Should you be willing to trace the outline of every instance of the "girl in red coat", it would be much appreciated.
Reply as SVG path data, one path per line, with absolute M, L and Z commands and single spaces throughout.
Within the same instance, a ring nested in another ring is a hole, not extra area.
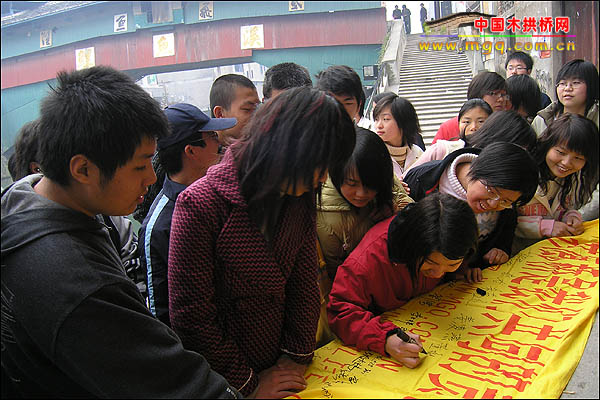
M 441 281 L 445 274 L 457 270 L 465 257 L 475 253 L 478 239 L 477 223 L 473 212 L 467 203 L 446 194 L 435 193 L 407 206 L 395 216 L 378 223 L 366 234 L 358 246 L 338 269 L 329 298 L 328 309 L 329 324 L 333 332 L 347 345 L 355 345 L 358 349 L 373 351 L 393 358 L 407 367 L 414 368 L 420 363 L 419 353 L 422 348 L 418 335 L 407 332 L 417 343 L 406 343 L 394 334 L 397 327 L 391 322 L 381 320 L 380 313 L 401 307 L 412 298 L 432 290 Z
M 327 177 L 328 169 L 349 157 L 355 144 L 354 125 L 342 105 L 324 92 L 305 87 L 287 90 L 258 109 L 245 129 L 241 140 L 229 147 L 221 163 L 210 168 L 205 177 L 188 186 L 178 197 L 172 220 L 168 267 L 170 324 L 180 336 L 185 348 L 202 354 L 214 369 L 221 374 L 244 395 L 259 398 L 283 398 L 304 387 L 303 371 L 313 356 L 320 303 L 317 281 L 316 222 L 316 194 Z

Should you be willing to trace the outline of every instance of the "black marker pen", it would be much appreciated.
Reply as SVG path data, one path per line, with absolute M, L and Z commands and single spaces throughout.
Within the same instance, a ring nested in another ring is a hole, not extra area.
M 418 344 L 415 339 L 414 339 L 408 335 L 407 334 L 406 332 L 401 329 L 398 328 L 396 332 L 396 335 L 403 341 L 407 343 L 409 343 Z M 421 353 L 426 354 L 428 354 L 422 346 Z

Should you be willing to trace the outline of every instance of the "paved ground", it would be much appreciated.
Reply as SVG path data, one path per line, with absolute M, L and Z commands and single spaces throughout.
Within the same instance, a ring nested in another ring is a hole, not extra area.
M 561 399 L 597 399 L 600 397 L 599 388 L 599 369 L 600 365 L 599 350 L 599 326 L 598 311 L 597 311 L 592 329 L 582 358 L 570 381 L 562 394 Z

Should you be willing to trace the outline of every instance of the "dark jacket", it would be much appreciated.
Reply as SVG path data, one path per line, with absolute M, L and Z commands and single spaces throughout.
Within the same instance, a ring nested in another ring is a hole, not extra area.
M 455 151 L 446 156 L 443 160 L 434 160 L 410 169 L 404 178 L 404 182 L 408 184 L 410 188 L 410 194 L 413 199 L 417 201 L 429 194 L 438 191 L 439 181 L 441 176 L 459 155 L 467 153 L 479 154 L 482 150 L 475 148 L 464 148 Z M 493 248 L 497 248 L 502 250 L 510 256 L 511 252 L 512 243 L 517 222 L 517 213 L 514 207 L 501 211 L 495 227 L 491 234 L 478 244 L 477 254 L 469 259 L 469 267 L 487 268 L 490 264 L 483 260 L 484 255 Z
M 126 276 L 119 254 L 111 241 L 107 228 L 100 220 L 62 206 L 34 192 L 33 188 L 42 175 L 31 175 L 17 182 L 2 195 L 1 243 L 2 271 L 2 373 L 8 375 L 23 397 L 86 397 L 141 398 L 212 397 L 233 398 L 240 395 L 222 377 L 213 371 L 202 356 L 184 349 L 177 335 L 154 317 L 146 308 L 142 297 L 135 284 Z
M 150 209 L 141 226 L 139 233 L 139 239 L 142 265 L 147 274 L 148 302 L 150 311 L 164 323 L 170 326 L 169 314 L 167 273 L 169 244 L 171 221 L 177 197 L 186 187 L 165 177 L 162 189 L 158 194 L 152 204 Z

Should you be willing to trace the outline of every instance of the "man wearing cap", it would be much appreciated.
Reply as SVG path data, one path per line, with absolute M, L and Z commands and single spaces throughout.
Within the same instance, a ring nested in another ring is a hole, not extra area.
M 158 157 L 159 164 L 166 174 L 162 188 L 153 202 L 140 228 L 139 237 L 142 263 L 146 265 L 149 308 L 153 315 L 169 326 L 168 287 L 167 278 L 168 253 L 171 222 L 177 196 L 190 184 L 204 176 L 208 168 L 218 162 L 218 140 L 216 131 L 234 127 L 237 122 L 235 118 L 210 118 L 192 104 L 180 103 L 166 107 L 164 111 L 169 121 L 170 135 L 157 141 Z

